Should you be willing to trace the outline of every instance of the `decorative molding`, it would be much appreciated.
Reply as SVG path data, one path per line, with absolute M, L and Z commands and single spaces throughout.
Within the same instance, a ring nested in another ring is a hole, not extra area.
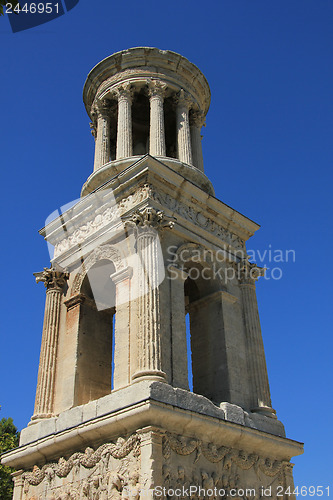
M 104 457 L 111 456 L 116 459 L 123 459 L 133 451 L 133 455 L 137 457 L 140 455 L 140 436 L 135 433 L 126 440 L 122 438 L 118 438 L 116 443 L 107 443 L 100 446 L 94 451 L 91 447 L 86 448 L 84 453 L 80 452 L 73 453 L 67 461 L 64 457 L 61 457 L 57 463 L 47 463 L 40 469 L 36 464 L 32 471 L 23 473 L 23 479 L 29 484 L 35 486 L 41 483 L 45 478 L 50 479 L 55 477 L 64 478 L 71 472 L 73 468 L 77 468 L 81 465 L 85 468 L 94 468 Z
M 67 310 L 71 310 L 72 309 L 78 305 L 82 304 L 87 298 L 86 296 L 80 293 L 78 293 L 78 294 L 71 297 L 68 300 L 64 301 L 65 307 L 66 305 Z

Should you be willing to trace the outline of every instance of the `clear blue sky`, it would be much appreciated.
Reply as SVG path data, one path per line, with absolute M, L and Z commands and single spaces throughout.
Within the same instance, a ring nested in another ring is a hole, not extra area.
M 332 283 L 330 255 L 332 244 L 332 172 L 333 0 L 244 0 L 143 2 L 102 0 L 95 2 L 80 0 L 78 6 L 60 18 L 36 28 L 13 35 L 7 17 L 0 19 L 1 67 L 1 146 L 2 260 L 0 369 L 2 417 L 12 416 L 19 429 L 27 425 L 33 410 L 45 297 L 44 286 L 34 284 L 33 274 L 49 264 L 47 247 L 37 232 L 51 212 L 79 195 L 81 186 L 92 171 L 94 144 L 82 99 L 82 88 L 87 74 L 95 64 L 113 52 L 135 46 L 153 46 L 181 53 L 202 70 L 211 86 L 212 100 L 203 142 L 206 173 L 214 184 L 217 197 L 263 226 L 248 245 L 250 250 L 295 250 L 296 262 L 272 263 L 283 270 L 282 280 L 260 280 L 257 290 L 273 403 L 289 437 L 305 442 L 305 455 L 295 459 L 295 482 L 299 485 L 330 485 L 333 490 L 331 466 L 332 434 Z M 267 258 L 257 264 L 273 267 Z

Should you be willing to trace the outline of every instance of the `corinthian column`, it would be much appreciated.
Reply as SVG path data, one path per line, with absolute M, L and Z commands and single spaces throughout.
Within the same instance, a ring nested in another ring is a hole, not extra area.
M 120 159 L 132 156 L 132 117 L 131 113 L 132 95 L 130 84 L 125 84 L 117 87 L 115 94 L 118 100 L 118 113 L 117 136 L 116 159 Z
M 53 416 L 54 385 L 58 339 L 60 314 L 61 296 L 63 292 L 63 288 L 70 274 L 53 269 L 44 268 L 44 271 L 34 274 L 37 283 L 43 281 L 46 288 L 46 301 L 43 328 L 42 341 L 38 376 L 35 405 L 34 414 L 31 420 Z
M 257 303 L 255 283 L 258 278 L 263 275 L 265 270 L 256 266 L 254 263 L 249 263 L 246 258 L 238 266 L 239 277 L 242 296 L 247 348 L 247 355 L 249 374 L 251 381 L 253 406 L 252 411 L 257 411 L 275 418 L 275 410 L 272 409 L 266 363 Z
M 202 138 L 201 133 L 201 129 L 204 124 L 205 118 L 203 112 L 196 111 L 191 114 L 190 130 L 193 160 L 193 165 L 199 169 L 200 171 L 204 172 L 203 161 L 202 147 L 201 140 Z
M 152 80 L 148 82 L 148 92 L 150 99 L 150 138 L 149 153 L 153 156 L 165 156 L 166 154 L 165 136 L 164 115 L 163 104 L 166 88 L 167 85 L 157 80 Z
M 161 381 L 165 381 L 166 375 L 162 369 L 161 344 L 161 323 L 159 285 L 163 278 L 160 273 L 164 271 L 164 264 L 162 252 L 160 246 L 158 234 L 164 227 L 173 227 L 173 223 L 165 216 L 163 212 L 159 212 L 152 208 L 148 207 L 141 211 L 137 211 L 131 218 L 131 225 L 135 228 L 137 243 L 137 251 L 138 255 L 141 260 L 141 265 L 138 271 L 138 304 L 139 314 L 138 335 L 137 339 L 138 345 L 138 367 L 136 372 L 132 378 L 136 380 L 138 379 L 147 378 Z
M 177 137 L 178 159 L 183 162 L 189 164 L 193 164 L 192 155 L 191 142 L 189 120 L 189 110 L 191 103 L 189 96 L 182 90 L 178 93 L 176 101 L 177 105 L 176 109 L 177 131 Z
M 97 121 L 97 131 L 92 127 L 92 132 L 95 139 L 95 148 L 94 167 L 94 171 L 95 171 L 110 161 L 110 103 L 106 99 L 101 101 L 97 101 L 94 108 L 93 114 L 96 115 Z

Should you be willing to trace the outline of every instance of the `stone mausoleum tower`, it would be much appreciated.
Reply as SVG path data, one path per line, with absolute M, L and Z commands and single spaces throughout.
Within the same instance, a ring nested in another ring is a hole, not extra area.
M 264 271 L 248 261 L 245 243 L 258 228 L 257 224 L 214 197 L 213 187 L 204 172 L 201 144 L 201 131 L 210 103 L 210 90 L 205 77 L 195 65 L 175 52 L 139 47 L 116 53 L 97 64 L 89 74 L 84 87 L 83 97 L 95 142 L 94 170 L 82 188 L 81 199 L 72 207 L 47 224 L 41 233 L 55 249 L 51 267 L 35 275 L 46 287 L 46 305 L 34 415 L 21 434 L 20 447 L 4 455 L 3 462 L 16 468 L 14 500 L 111 499 L 148 497 L 207 499 L 223 498 L 229 493 L 236 499 L 291 498 L 286 492 L 293 488 L 291 457 L 302 453 L 302 445 L 285 437 L 285 432 L 272 407 L 254 283 Z M 189 390 L 188 364 L 193 376 L 193 391 Z

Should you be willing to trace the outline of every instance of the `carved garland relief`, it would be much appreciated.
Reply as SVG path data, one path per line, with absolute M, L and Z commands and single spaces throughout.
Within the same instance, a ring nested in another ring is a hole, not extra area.
M 162 450 L 164 462 L 163 469 L 163 475 L 164 487 L 173 489 L 199 485 L 204 490 L 222 489 L 226 490 L 235 489 L 254 488 L 259 499 L 261 488 L 270 485 L 277 486 L 285 483 L 285 471 L 292 466 L 289 462 L 260 457 L 259 455 L 224 446 L 219 447 L 212 443 L 205 443 L 199 440 L 174 435 L 166 432 L 162 442 Z M 194 495 L 193 498 L 200 498 L 200 496 Z
M 138 487 L 140 464 L 140 436 L 135 433 L 127 439 L 119 438 L 116 443 L 107 443 L 100 446 L 95 451 L 91 448 L 87 448 L 84 453 L 78 452 L 71 455 L 69 459 L 62 458 L 56 463 L 49 463 L 40 468 L 35 466 L 32 472 L 23 472 L 24 499 L 45 498 L 49 500 L 76 499 L 99 499 L 103 500 L 123 498 L 127 487 L 133 491 Z

